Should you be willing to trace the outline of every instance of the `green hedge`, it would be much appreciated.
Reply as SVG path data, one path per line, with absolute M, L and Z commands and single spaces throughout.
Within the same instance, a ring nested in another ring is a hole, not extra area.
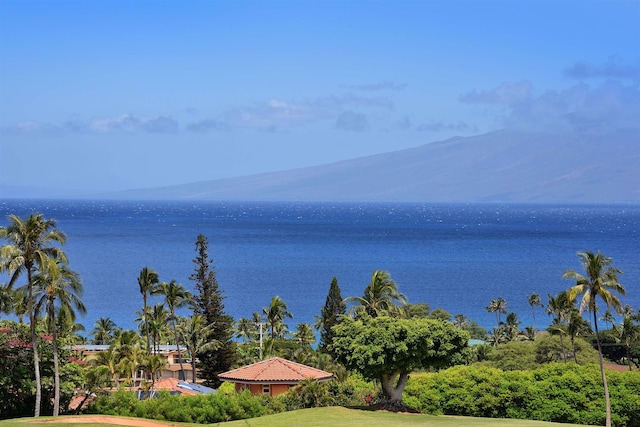
M 522 371 L 505 371 L 489 367 L 459 366 L 435 373 L 413 375 L 405 388 L 404 402 L 424 413 L 525 419 L 597 425 L 604 425 L 605 417 L 604 395 L 599 365 L 577 365 L 573 363 L 552 363 L 534 370 Z M 620 373 L 608 370 L 607 375 L 612 407 L 612 421 L 615 426 L 640 427 L 640 372 Z
M 267 413 L 267 407 L 262 404 L 261 399 L 254 397 L 247 391 L 239 394 L 235 393 L 227 394 L 223 393 L 189 396 L 170 395 L 163 391 L 156 397 L 140 401 L 134 392 L 124 391 L 118 391 L 97 399 L 86 412 L 110 415 L 126 416 L 178 422 L 187 422 L 208 424 L 257 417 Z

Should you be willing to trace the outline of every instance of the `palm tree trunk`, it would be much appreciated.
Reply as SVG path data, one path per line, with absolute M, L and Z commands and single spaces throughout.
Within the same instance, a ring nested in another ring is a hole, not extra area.
M 57 330 L 55 322 L 55 315 L 54 311 L 53 302 L 51 302 L 49 309 L 49 316 L 52 330 L 53 346 L 54 374 L 54 400 L 53 415 L 54 417 L 59 415 L 60 396 L 60 374 L 58 357 L 57 336 Z
M 143 295 L 143 315 L 145 328 L 145 332 L 147 348 L 147 351 L 150 355 L 151 351 L 150 344 L 150 339 L 148 326 L 147 309 L 147 296 L 145 292 Z
M 611 413 L 610 400 L 607 382 L 605 373 L 604 369 L 604 365 L 602 351 L 597 324 L 596 312 L 594 308 L 593 315 L 595 328 L 595 332 L 599 355 L 599 361 L 603 383 L 605 396 L 606 414 L 606 427 L 611 427 Z
M 35 373 L 36 387 L 34 417 L 39 417 L 40 415 L 41 400 L 42 396 L 39 360 L 36 332 L 35 317 L 33 302 L 33 290 L 31 270 L 31 266 L 27 265 L 28 285 L 28 300 L 30 323 L 31 341 L 33 352 L 34 369 Z
M 192 381 L 195 385 L 197 383 L 196 364 L 196 356 L 194 352 L 192 351 L 190 351 L 191 356 L 192 376 Z
M 626 349 L 627 361 L 628 363 L 629 371 L 632 371 L 632 363 L 630 353 L 630 345 L 628 344 L 625 345 Z
M 560 339 L 562 351 L 563 360 L 566 364 L 567 359 L 566 356 L 566 352 L 564 343 L 563 338 L 563 332 L 564 331 L 560 330 Z
M 178 331 L 177 333 L 176 324 L 175 313 L 172 313 L 174 334 L 175 336 L 177 350 L 178 354 L 178 358 L 180 367 L 180 371 L 179 378 L 182 377 L 181 379 L 186 381 L 186 377 L 184 371 L 181 354 L 179 342 Z

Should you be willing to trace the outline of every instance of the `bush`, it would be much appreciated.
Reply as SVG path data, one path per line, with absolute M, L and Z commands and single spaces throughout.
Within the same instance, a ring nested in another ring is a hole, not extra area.
M 267 407 L 262 404 L 261 398 L 252 396 L 248 391 L 238 394 L 230 394 L 218 393 L 205 395 L 187 396 L 179 396 L 166 393 L 159 393 L 157 397 L 140 401 L 135 392 L 123 391 L 118 391 L 109 395 L 100 397 L 92 404 L 86 412 L 110 415 L 127 416 L 163 420 L 175 422 L 216 423 L 228 421 L 258 417 L 267 413 Z
M 599 365 L 577 365 L 573 363 L 551 363 L 531 371 L 523 370 L 505 371 L 485 366 L 458 366 L 435 373 L 412 375 L 405 389 L 404 402 L 423 413 L 524 419 L 597 425 L 604 423 L 604 395 Z M 615 426 L 640 427 L 640 372 L 608 372 L 607 376 L 612 406 L 612 421 Z

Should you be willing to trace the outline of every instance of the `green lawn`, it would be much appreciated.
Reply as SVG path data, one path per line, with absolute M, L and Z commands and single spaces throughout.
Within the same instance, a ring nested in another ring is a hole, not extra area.
M 299 426 L 312 427 L 373 427 L 393 425 L 399 427 L 451 427 L 455 426 L 470 427 L 508 426 L 523 427 L 549 427 L 556 426 L 560 427 L 577 426 L 573 424 L 566 424 L 524 420 L 479 418 L 448 416 L 437 416 L 406 414 L 350 409 L 339 407 L 324 407 L 294 411 L 245 420 L 232 421 L 213 425 L 223 427 L 293 427 Z M 106 426 L 110 424 L 80 423 L 74 423 L 67 421 L 63 423 L 52 422 L 52 417 L 44 417 L 36 421 L 32 419 L 25 419 L 0 421 L 0 427 L 15 427 L 36 426 L 45 427 L 72 426 L 79 427 Z M 164 426 L 200 426 L 196 424 L 169 423 L 158 423 L 159 427 Z M 135 423 L 136 419 L 131 419 L 131 426 Z

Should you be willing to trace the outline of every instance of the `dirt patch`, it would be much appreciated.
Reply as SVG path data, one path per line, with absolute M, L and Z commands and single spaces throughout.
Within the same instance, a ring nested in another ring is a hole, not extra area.
M 89 415 L 87 416 L 62 416 L 51 419 L 38 421 L 44 423 L 63 423 L 67 422 L 72 423 L 94 423 L 114 425 L 137 427 L 184 427 L 180 425 L 139 418 L 130 418 L 113 416 L 95 415 Z

